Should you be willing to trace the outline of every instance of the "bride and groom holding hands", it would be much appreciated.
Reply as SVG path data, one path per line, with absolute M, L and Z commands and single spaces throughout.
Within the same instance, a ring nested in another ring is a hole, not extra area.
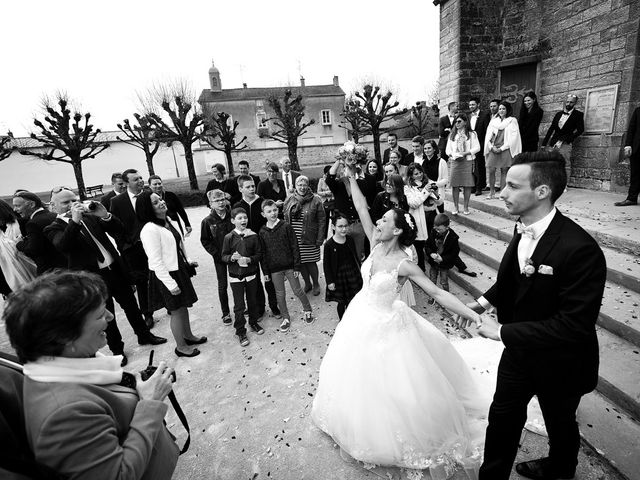
M 416 234 L 415 219 L 400 209 L 391 209 L 374 225 L 368 213 L 366 203 L 351 172 L 347 170 L 354 203 L 373 249 L 362 266 L 363 288 L 351 302 L 335 332 L 320 368 L 320 380 L 312 411 L 312 420 L 352 457 L 368 465 L 400 466 L 414 471 L 463 463 L 470 473 L 475 459 L 481 480 L 508 480 L 527 415 L 527 404 L 537 395 L 549 438 L 549 454 L 544 458 L 517 464 L 516 471 L 527 478 L 545 480 L 574 478 L 580 439 L 575 414 L 582 395 L 594 390 L 598 377 L 598 344 L 595 327 L 606 279 L 606 263 L 601 249 L 589 234 L 554 208 L 556 199 L 563 193 L 567 181 L 562 157 L 554 152 L 533 152 L 516 157 L 501 196 L 509 213 L 519 218 L 512 239 L 504 255 L 494 285 L 478 299 L 466 306 L 452 295 L 437 288 L 407 256 L 403 248 L 412 244 Z M 495 390 L 490 407 L 487 392 L 453 344 L 437 329 L 397 298 L 402 284 L 409 279 L 457 317 L 460 326 L 475 326 L 482 339 L 470 340 L 476 359 L 502 345 Z M 480 313 L 495 308 L 498 321 Z

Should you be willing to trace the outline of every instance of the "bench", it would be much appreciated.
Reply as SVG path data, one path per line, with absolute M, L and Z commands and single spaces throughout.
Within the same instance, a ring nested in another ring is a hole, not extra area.
M 87 197 L 90 198 L 94 198 L 98 196 L 102 196 L 103 194 L 103 185 L 101 184 L 99 185 L 89 186 L 85 188 L 85 192 Z

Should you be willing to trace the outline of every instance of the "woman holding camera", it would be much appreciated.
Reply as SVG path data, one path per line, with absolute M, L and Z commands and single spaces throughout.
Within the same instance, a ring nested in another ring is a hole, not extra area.
M 138 217 L 144 225 L 139 236 L 148 259 L 150 273 L 149 280 L 149 305 L 152 312 L 165 307 L 171 314 L 171 330 L 176 342 L 175 354 L 180 357 L 194 357 L 201 352 L 192 346 L 207 342 L 207 337 L 196 337 L 191 330 L 188 310 L 198 299 L 190 278 L 194 275 L 197 263 L 188 261 L 182 237 L 177 224 L 167 216 L 167 206 L 160 196 L 152 192 L 144 192 L 138 197 L 136 208 Z
M 143 382 L 141 376 L 122 372 L 120 356 L 106 356 L 97 351 L 106 345 L 106 327 L 113 317 L 106 309 L 107 289 L 100 277 L 93 273 L 64 271 L 44 274 L 11 295 L 5 304 L 4 319 L 11 343 L 24 367 L 23 393 L 25 425 L 29 445 L 37 462 L 54 470 L 63 478 L 89 479 L 100 478 L 170 479 L 176 466 L 179 450 L 163 421 L 168 407 L 164 402 L 172 387 L 172 370 L 162 361 L 151 378 Z
M 441 205 L 443 201 L 438 194 L 438 186 L 434 183 L 430 183 L 420 164 L 414 162 L 407 166 L 407 172 L 406 183 L 404 190 L 409 208 L 409 212 L 415 219 L 417 230 L 417 235 L 414 244 L 417 254 L 417 261 L 418 265 L 423 272 L 425 271 L 425 248 L 430 229 L 433 225 L 437 205 Z

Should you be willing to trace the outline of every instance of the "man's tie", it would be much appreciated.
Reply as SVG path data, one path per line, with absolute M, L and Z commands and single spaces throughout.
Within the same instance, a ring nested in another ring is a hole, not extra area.
M 535 239 L 535 233 L 533 228 L 524 226 L 521 222 L 517 221 L 516 226 L 517 233 L 524 237 L 527 237 L 531 239 Z

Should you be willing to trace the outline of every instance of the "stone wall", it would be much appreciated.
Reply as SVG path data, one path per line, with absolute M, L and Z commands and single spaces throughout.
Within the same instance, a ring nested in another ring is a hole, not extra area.
M 577 109 L 584 111 L 587 90 L 617 84 L 618 90 L 613 132 L 605 135 L 583 135 L 574 143 L 572 185 L 599 190 L 626 190 L 628 183 L 628 163 L 622 156 L 624 136 L 631 113 L 640 103 L 640 39 L 638 35 L 640 20 L 640 2 L 632 0 L 450 0 L 440 3 L 441 27 L 440 55 L 442 67 L 440 97 L 443 104 L 453 100 L 467 101 L 471 93 L 483 97 L 484 102 L 498 93 L 498 72 L 502 61 L 516 61 L 525 57 L 539 59 L 538 100 L 545 113 L 539 134 L 543 138 L 556 111 L 561 109 L 568 92 L 576 93 L 579 98 Z

